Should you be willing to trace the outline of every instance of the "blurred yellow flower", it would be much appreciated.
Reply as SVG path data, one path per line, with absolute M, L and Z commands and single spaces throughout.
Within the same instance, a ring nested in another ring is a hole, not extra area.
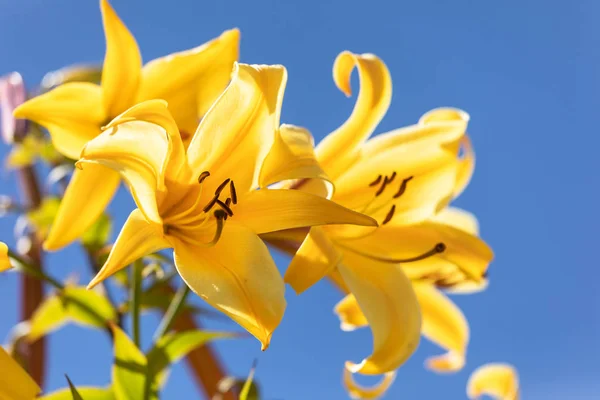
M 467 185 L 474 168 L 474 155 L 465 132 L 469 118 L 462 110 L 446 108 L 433 110 L 423 116 L 417 124 L 382 134 L 367 140 L 387 111 L 392 95 L 391 77 L 385 64 L 375 55 L 342 52 L 335 61 L 333 73 L 337 87 L 347 95 L 351 95 L 350 78 L 354 67 L 358 69 L 361 87 L 353 113 L 346 122 L 312 149 L 312 137 L 299 138 L 297 132 L 282 131 L 260 175 L 267 183 L 290 163 L 296 166 L 295 180 L 288 187 L 323 195 L 344 206 L 371 216 L 379 222 L 379 228 L 364 228 L 353 226 L 328 226 L 311 228 L 307 236 L 298 231 L 278 232 L 264 237 L 284 250 L 291 242 L 302 242 L 285 275 L 286 280 L 299 294 L 327 275 L 349 295 L 335 307 L 345 331 L 369 325 L 373 333 L 374 351 L 360 363 L 346 362 L 348 371 L 366 374 L 383 374 L 394 370 L 404 363 L 417 347 L 421 333 L 450 352 L 445 355 L 430 359 L 427 366 L 438 371 L 450 371 L 462 368 L 469 334 L 467 322 L 460 311 L 437 287 L 464 292 L 484 288 L 486 268 L 493 257 L 491 249 L 476 236 L 477 222 L 470 213 L 446 207 Z M 389 375 L 383 382 L 389 386 Z
M 8 248 L 6 244 L 2 242 L 0 242 L 0 272 L 6 271 L 7 270 L 11 268 L 10 259 L 9 261 L 8 252 Z
M 467 394 L 470 399 L 477 399 L 485 395 L 493 397 L 499 400 L 518 400 L 520 396 L 519 389 L 518 373 L 511 365 L 498 363 L 490 363 L 477 368 L 470 376 L 467 386 Z
M 26 102 L 15 110 L 14 116 L 35 121 L 49 130 L 54 145 L 63 155 L 77 160 L 82 149 L 87 142 L 100 134 L 102 126 L 135 104 L 149 99 L 163 99 L 169 102 L 171 112 L 179 128 L 185 143 L 187 143 L 198 122 L 229 82 L 233 63 L 238 59 L 239 31 L 235 29 L 223 33 L 220 37 L 193 49 L 173 54 L 151 61 L 142 67 L 142 59 L 135 39 L 106 0 L 100 1 L 106 39 L 106 51 L 103 68 L 101 85 L 84 82 L 69 82 Z M 66 192 L 54 224 L 44 245 L 47 250 L 57 250 L 79 238 L 102 213 L 112 198 L 120 182 L 118 173 L 102 166 L 90 166 L 84 170 L 76 171 Z
M 102 269 L 89 285 L 91 287 L 142 256 L 166 248 L 173 248 L 175 263 L 179 273 L 192 290 L 209 303 L 229 316 L 261 341 L 263 349 L 267 348 L 273 331 L 279 324 L 285 308 L 284 283 L 259 234 L 280 230 L 324 224 L 342 224 L 377 225 L 372 218 L 347 209 L 319 196 L 295 190 L 256 189 L 258 175 L 264 158 L 271 147 L 279 128 L 280 111 L 286 79 L 286 70 L 281 66 L 257 66 L 238 64 L 234 69 L 231 83 L 202 120 L 186 152 L 174 121 L 169 114 L 165 103 L 158 100 L 141 103 L 125 112 L 109 124 L 104 132 L 85 146 L 77 166 L 84 169 L 97 164 L 108 166 L 119 172 L 129 185 L 138 208 L 131 213 Z
M 3 371 L 0 375 L 0 398 L 14 400 L 32 400 L 42 391 L 36 383 L 18 363 L 0 346 L 0 371 Z

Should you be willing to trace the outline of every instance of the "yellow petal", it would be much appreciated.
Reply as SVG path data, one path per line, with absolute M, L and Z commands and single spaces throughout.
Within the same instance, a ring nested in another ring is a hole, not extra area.
M 115 117 L 134 104 L 140 82 L 142 63 L 141 55 L 134 37 L 120 19 L 107 0 L 101 0 L 100 3 L 106 40 L 106 50 L 101 81 L 104 108 L 108 116 Z
M 223 91 L 229 82 L 234 63 L 237 59 L 239 54 L 239 30 L 233 29 L 224 32 L 221 36 L 202 45 L 192 49 L 176 53 L 150 61 L 142 68 L 142 78 L 137 100 L 164 99 L 169 103 L 169 109 L 181 130 L 190 135 L 194 132 L 201 118 Z
M 335 306 L 334 311 L 340 320 L 340 328 L 344 331 L 351 331 L 363 327 L 368 326 L 368 321 L 362 312 L 354 295 L 352 294 L 348 294 Z
M 51 251 L 56 251 L 76 240 L 101 216 L 110 202 L 119 186 L 120 178 L 118 173 L 102 165 L 90 164 L 83 170 L 75 170 L 72 178 L 61 202 L 57 213 L 47 238 L 44 243 L 44 249 Z
M 17 362 L 0 346 L 0 369 L 2 372 L 0 375 L 0 398 L 14 400 L 33 400 L 41 390 L 37 384 Z
M 265 245 L 254 232 L 240 225 L 227 221 L 221 237 L 215 246 L 207 248 L 198 248 L 174 238 L 175 246 L 175 263 L 178 271 L 189 287 L 203 299 L 213 306 L 226 314 L 243 327 L 260 341 L 264 350 L 269 346 L 271 335 L 282 319 L 286 304 L 284 296 L 284 283 Z
M 398 265 L 381 263 L 349 252 L 345 252 L 342 264 L 337 267 L 348 287 L 354 295 L 370 326 L 373 334 L 373 353 L 358 364 L 351 362 L 346 362 L 346 366 L 351 372 L 372 375 L 381 374 L 393 371 L 401 366 L 412 354 L 416 349 L 420 341 L 421 318 L 418 303 L 410 282 Z
M 470 140 L 466 134 L 461 141 L 461 145 L 463 150 L 463 154 L 459 161 L 459 165 L 456 182 L 454 193 L 454 197 L 458 197 L 464 190 L 468 184 L 474 172 L 475 166 L 475 153 Z
M 472 235 L 479 235 L 479 224 L 477 219 L 473 214 L 461 209 L 452 207 L 447 207 L 431 218 L 432 221 L 442 223 L 464 231 Z
M 135 106 L 128 110 L 109 124 L 106 130 L 94 140 L 89 142 L 82 151 L 80 160 L 76 165 L 84 170 L 87 164 L 102 164 L 120 173 L 129 186 L 136 203 L 147 219 L 160 224 L 162 220 L 158 212 L 158 201 L 160 201 L 160 192 L 166 191 L 165 177 L 184 165 L 183 148 L 174 123 L 172 123 L 175 133 L 171 132 L 154 122 L 160 122 L 168 128 L 169 124 L 163 123 L 166 118 L 162 113 L 155 116 L 147 109 L 152 108 L 166 112 L 166 104 L 161 101 L 149 101 Z
M 469 329 L 467 321 L 458 307 L 446 296 L 431 284 L 414 283 L 413 287 L 419 303 L 423 320 L 421 333 L 428 339 L 448 351 L 446 354 L 429 358 L 426 362 L 427 367 L 439 373 L 459 371 L 464 365 L 466 349 L 469 339 Z
M 77 160 L 82 149 L 87 142 L 100 134 L 100 127 L 106 118 L 102 103 L 102 91 L 99 86 L 91 83 L 75 82 L 62 85 L 46 93 L 31 99 L 15 109 L 14 116 L 34 121 L 47 128 L 50 133 L 52 141 L 57 150 L 67 157 Z
M 239 200 L 239 204 L 234 209 L 236 222 L 243 224 L 258 234 L 294 228 L 333 224 L 352 224 L 364 226 L 376 226 L 376 222 L 372 218 L 343 207 L 331 201 L 316 195 L 296 190 L 278 189 L 262 189 L 250 192 Z
M 188 158 L 190 165 L 196 176 L 200 175 L 203 171 L 210 171 L 212 180 L 219 183 L 228 178 L 234 181 L 239 193 L 244 193 L 257 186 L 260 167 L 274 141 L 279 124 L 280 113 L 287 76 L 284 66 L 263 66 L 236 64 L 230 85 L 207 113 L 200 124 L 188 148 Z
M 8 248 L 6 244 L 2 242 L 0 242 L 0 272 L 6 271 L 7 270 L 11 268 L 10 259 L 9 261 L 8 252 Z
M 360 91 L 353 112 L 345 123 L 322 140 L 317 147 L 318 158 L 326 173 L 334 180 L 354 162 L 361 146 L 373 132 L 387 111 L 391 101 L 392 91 L 391 77 L 385 63 L 373 54 L 365 54 L 359 55 L 345 51 L 339 54 L 333 66 L 333 77 L 338 88 L 349 97 L 351 94 L 350 81 L 352 70 L 356 67 L 359 73 L 360 85 Z
M 384 374 L 382 380 L 372 387 L 367 387 L 360 385 L 354 380 L 353 375 L 348 369 L 344 368 L 344 374 L 343 383 L 351 399 L 377 399 L 384 395 L 386 391 L 390 388 L 394 381 L 396 376 L 396 372 L 392 372 Z
M 302 180 L 292 185 L 295 189 L 305 190 L 308 180 L 318 180 L 311 186 L 319 188 L 313 193 L 329 199 L 333 193 L 333 186 L 317 161 L 314 151 L 314 140 L 309 131 L 300 127 L 285 124 L 280 127 L 278 135 L 262 166 L 259 182 L 261 188 L 279 182 L 287 180 Z
M 102 268 L 89 284 L 88 290 L 118 271 L 126 267 L 133 262 L 142 257 L 155 252 L 159 250 L 171 247 L 170 243 L 164 238 L 161 231 L 161 227 L 147 221 L 139 209 L 135 209 L 129 216 L 112 248 L 108 258 Z
M 337 265 L 341 259 L 341 253 L 336 249 L 334 244 L 329 240 L 325 232 L 319 227 L 313 227 L 296 253 L 287 269 L 284 277 L 284 281 L 292 286 L 296 293 L 300 294 L 330 273 Z
M 519 400 L 519 384 L 517 371 L 511 366 L 507 364 L 495 363 L 491 363 L 481 366 L 472 373 L 467 386 L 467 394 L 470 399 L 475 399 L 485 395 L 493 397 L 499 400 Z

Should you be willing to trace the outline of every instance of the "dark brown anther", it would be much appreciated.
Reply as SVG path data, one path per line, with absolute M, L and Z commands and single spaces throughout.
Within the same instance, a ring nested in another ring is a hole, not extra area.
M 201 184 L 202 184 L 203 181 L 210 176 L 210 172 L 208 171 L 204 171 L 199 175 L 198 179 L 198 183 Z
M 376 179 L 377 180 L 375 180 L 369 184 L 370 187 L 378 185 L 381 181 L 382 177 L 381 173 Z
M 209 211 L 215 205 L 218 200 L 218 195 L 215 195 L 203 209 L 203 210 L 205 213 Z
M 393 198 L 397 198 L 404 194 L 406 190 L 408 182 L 413 179 L 413 176 L 410 176 L 410 177 L 403 179 L 402 183 L 398 191 L 393 197 Z
M 447 247 L 446 246 L 443 242 L 441 242 L 436 244 L 435 249 L 437 253 L 441 253 L 445 251 Z
M 227 198 L 225 202 L 226 205 L 229 206 L 230 206 L 231 202 L 231 198 Z
M 396 171 L 393 171 L 392 175 L 390 177 L 387 181 L 388 184 L 392 182 L 395 178 L 397 174 Z
M 231 180 L 230 185 L 230 192 L 232 201 L 234 205 L 237 204 L 237 195 L 233 180 L 232 182 Z
M 384 225 L 391 221 L 391 220 L 393 217 L 395 210 L 396 205 L 392 205 L 392 206 L 382 223 L 382 225 Z
M 220 209 L 216 209 L 213 214 L 216 219 L 218 220 L 222 220 L 226 219 L 227 215 L 227 214 L 224 210 Z
M 233 216 L 233 213 L 230 207 L 225 203 L 220 200 L 217 200 L 216 203 L 217 204 L 230 216 Z
M 215 191 L 215 196 L 219 196 L 221 192 L 230 181 L 230 179 L 228 178 L 220 184 Z

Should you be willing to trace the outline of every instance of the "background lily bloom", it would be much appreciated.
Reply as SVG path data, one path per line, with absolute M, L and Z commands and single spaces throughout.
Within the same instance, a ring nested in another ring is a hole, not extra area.
M 4 399 L 19 400 L 30 400 L 35 398 L 41 391 L 40 387 L 36 383 L 18 363 L 0 346 L 0 371 L 3 371 L 0 375 L 0 398 Z
M 491 363 L 479 367 L 470 376 L 467 386 L 467 394 L 470 399 L 477 399 L 485 395 L 490 396 L 499 400 L 518 400 L 520 396 L 519 391 L 519 384 L 518 373 L 511 365 L 498 363 Z
M 106 0 L 100 1 L 106 40 L 106 51 L 103 68 L 101 85 L 84 82 L 67 83 L 28 101 L 15 110 L 14 116 L 32 120 L 47 128 L 50 133 L 54 146 L 67 157 L 77 160 L 82 149 L 87 142 L 100 134 L 102 126 L 135 104 L 149 99 L 163 99 L 169 102 L 173 116 L 179 127 L 185 143 L 187 143 L 198 122 L 229 82 L 231 70 L 238 56 L 239 33 L 236 29 L 224 32 L 220 37 L 196 48 L 153 60 L 142 67 L 141 55 L 135 39 Z M 56 250 L 79 238 L 102 213 L 112 198 L 120 182 L 118 173 L 97 164 L 75 172 L 62 202 L 53 226 L 44 245 L 47 250 Z
M 0 242 L 0 272 L 2 272 L 11 268 L 10 259 L 9 261 L 8 254 L 8 248 L 6 244 L 2 242 Z
M 293 156 L 297 156 L 298 172 L 291 187 L 327 196 L 340 204 L 373 217 L 381 224 L 378 228 L 342 227 L 313 227 L 305 238 L 302 232 L 275 233 L 267 238 L 284 249 L 292 242 L 302 242 L 285 275 L 285 281 L 300 293 L 325 276 L 331 277 L 348 296 L 335 308 L 346 331 L 369 325 L 373 331 L 374 352 L 360 363 L 347 362 L 347 370 L 367 374 L 383 374 L 398 368 L 417 348 L 420 332 L 450 352 L 446 355 L 428 360 L 428 367 L 440 371 L 450 371 L 462 368 L 469 334 L 466 320 L 458 308 L 435 287 L 452 288 L 458 291 L 478 290 L 485 285 L 485 271 L 494 254 L 477 236 L 476 219 L 466 212 L 446 207 L 467 185 L 474 168 L 474 154 L 465 133 L 469 117 L 463 111 L 447 108 L 434 110 L 424 115 L 418 124 L 379 135 L 367 141 L 387 111 L 391 98 L 391 77 L 385 64 L 373 54 L 358 55 L 343 51 L 336 59 L 333 70 L 334 80 L 342 92 L 350 96 L 350 77 L 354 67 L 358 69 L 361 86 L 354 110 L 346 122 L 317 145 L 314 151 L 308 148 L 311 141 L 281 136 L 280 156 L 273 155 L 264 163 L 275 172 Z M 263 175 L 277 174 L 268 170 Z M 382 382 L 389 386 L 389 377 Z M 348 385 L 351 376 L 344 379 Z
M 256 189 L 261 165 L 278 131 L 281 106 L 286 79 L 286 70 L 281 66 L 255 66 L 240 64 L 235 67 L 231 83 L 202 120 L 186 152 L 174 121 L 162 101 L 148 101 L 133 107 L 111 122 L 103 133 L 85 146 L 77 165 L 85 170 L 91 165 L 102 164 L 119 171 L 130 187 L 138 208 L 130 214 L 104 266 L 91 283 L 91 287 L 140 257 L 165 248 L 173 248 L 177 270 L 189 287 L 210 304 L 228 315 L 261 341 L 263 350 L 268 347 L 271 335 L 281 320 L 285 307 L 283 280 L 259 234 L 286 229 L 325 224 L 352 224 L 376 226 L 372 218 L 348 209 L 319 196 L 294 190 Z

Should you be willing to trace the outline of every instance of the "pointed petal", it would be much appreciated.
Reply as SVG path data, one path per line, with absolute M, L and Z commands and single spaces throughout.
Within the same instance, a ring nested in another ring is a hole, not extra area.
M 464 366 L 466 349 L 469 341 L 469 327 L 465 317 L 457 306 L 446 296 L 431 284 L 414 283 L 413 287 L 419 303 L 423 320 L 421 332 L 426 338 L 448 351 L 446 354 L 429 358 L 426 362 L 427 367 L 439 373 L 459 371 Z
M 354 380 L 353 375 L 348 369 L 344 368 L 344 374 L 343 383 L 351 399 L 377 399 L 383 396 L 393 383 L 396 377 L 396 372 L 392 372 L 384 374 L 381 381 L 375 385 L 370 387 L 367 387 L 360 385 Z
M 134 104 L 139 86 L 142 64 L 141 55 L 136 40 L 118 16 L 107 0 L 101 0 L 100 3 L 106 40 L 106 52 L 103 66 L 102 79 L 103 102 L 107 115 L 113 117 L 121 113 Z
M 171 247 L 170 243 L 163 237 L 160 226 L 148 222 L 142 213 L 138 208 L 131 212 L 110 252 L 109 256 L 102 268 L 89 284 L 88 289 L 93 287 L 118 271 L 126 267 L 133 262 L 142 257 L 160 250 Z
M 57 150 L 67 157 L 77 160 L 82 149 L 87 142 L 100 134 L 100 127 L 106 118 L 102 103 L 102 90 L 98 85 L 81 82 L 74 82 L 65 84 L 32 99 L 24 103 L 15 109 L 14 116 L 20 118 L 29 119 L 47 128 L 50 133 L 53 143 Z
M 116 118 L 107 127 L 98 137 L 88 143 L 81 153 L 81 159 L 76 165 L 84 170 L 89 163 L 102 164 L 120 173 L 129 186 L 136 203 L 148 220 L 158 223 L 162 221 L 158 211 L 159 192 L 166 191 L 165 179 L 168 174 L 177 174 L 179 169 L 185 166 L 183 147 L 175 125 L 168 113 L 165 101 L 155 100 L 138 104 Z
M 362 312 L 354 295 L 352 294 L 348 294 L 335 306 L 334 311 L 340 320 L 340 329 L 344 331 L 352 331 L 362 327 L 368 326 L 368 321 Z
M 517 371 L 511 365 L 498 363 L 492 363 L 481 366 L 472 373 L 467 385 L 467 394 L 470 399 L 477 399 L 484 395 L 490 396 L 500 400 L 519 400 L 519 383 Z
M 175 263 L 179 273 L 191 289 L 210 304 L 226 314 L 260 341 L 264 350 L 269 346 L 271 335 L 282 319 L 286 304 L 284 296 L 284 283 L 265 245 L 254 232 L 238 224 L 226 221 L 221 238 L 215 246 L 207 248 L 197 248 L 175 238 Z
M 454 207 L 447 207 L 431 218 L 432 221 L 437 222 L 454 227 L 454 228 L 462 230 L 472 235 L 479 235 L 479 224 L 477 218 L 470 212 Z
M 459 160 L 459 164 L 454 192 L 454 198 L 458 197 L 464 190 L 470 181 L 475 169 L 475 153 L 469 137 L 466 134 L 461 141 L 463 153 Z
M 421 318 L 418 303 L 411 284 L 398 265 L 381 263 L 349 252 L 345 252 L 343 262 L 337 267 L 350 290 L 354 295 L 370 326 L 373 334 L 373 353 L 358 364 L 351 362 L 346 362 L 346 366 L 351 372 L 372 375 L 381 374 L 393 371 L 401 366 L 412 354 L 416 349 L 420 341 Z
M 352 224 L 364 226 L 376 226 L 376 222 L 372 218 L 343 207 L 331 201 L 316 195 L 296 190 L 276 189 L 261 189 L 249 193 L 239 200 L 239 204 L 234 209 L 235 214 L 233 218 L 239 223 L 243 224 L 258 234 L 294 228 L 333 224 Z
M 141 101 L 153 99 L 165 99 L 169 104 L 169 109 L 181 130 L 191 135 L 196 129 L 199 121 L 229 83 L 233 66 L 239 55 L 239 30 L 233 29 L 224 32 L 221 36 L 195 48 L 173 54 L 150 61 L 143 67 L 141 84 L 137 99 Z
M 318 158 L 326 173 L 334 180 L 355 161 L 361 146 L 373 132 L 387 111 L 391 101 L 392 91 L 391 77 L 385 63 L 373 54 L 365 54 L 359 55 L 344 51 L 337 58 L 334 64 L 333 71 L 334 80 L 338 88 L 348 96 L 351 95 L 350 81 L 352 70 L 356 67 L 359 73 L 360 85 L 360 91 L 353 112 L 345 123 L 322 140 L 317 147 Z
M 0 346 L 0 368 L 3 372 L 0 375 L 0 398 L 15 400 L 30 400 L 36 398 L 41 391 L 41 389 L 37 384 L 17 362 Z
M 8 248 L 6 244 L 2 242 L 0 242 L 0 272 L 6 271 L 7 270 L 11 268 L 10 259 L 9 261 L 8 252 Z
M 189 163 L 196 176 L 205 171 L 212 173 L 210 182 L 215 182 L 215 186 L 228 178 L 234 181 L 240 193 L 244 193 L 258 186 L 258 176 L 261 164 L 272 146 L 279 124 L 280 113 L 287 73 L 283 66 L 264 66 L 237 64 L 234 69 L 231 83 L 202 120 L 188 148 L 188 157 Z
M 89 164 L 82 170 L 75 171 L 63 198 L 47 238 L 44 243 L 44 248 L 49 251 L 56 251 L 81 237 L 87 230 L 102 214 L 112 199 L 119 186 L 120 178 L 118 173 L 102 165 L 96 164 Z
M 300 294 L 329 274 L 337 265 L 341 259 L 342 255 L 320 227 L 313 227 L 296 253 L 287 269 L 283 280 L 295 290 L 296 294 Z
M 264 161 L 261 169 L 259 183 L 262 188 L 275 183 L 287 180 L 302 180 L 292 184 L 293 188 L 305 191 L 309 180 L 317 180 L 310 185 L 318 190 L 309 192 L 328 198 L 333 194 L 333 185 L 320 166 L 314 152 L 314 139 L 308 130 L 296 126 L 283 124 L 280 128 L 272 147 Z

